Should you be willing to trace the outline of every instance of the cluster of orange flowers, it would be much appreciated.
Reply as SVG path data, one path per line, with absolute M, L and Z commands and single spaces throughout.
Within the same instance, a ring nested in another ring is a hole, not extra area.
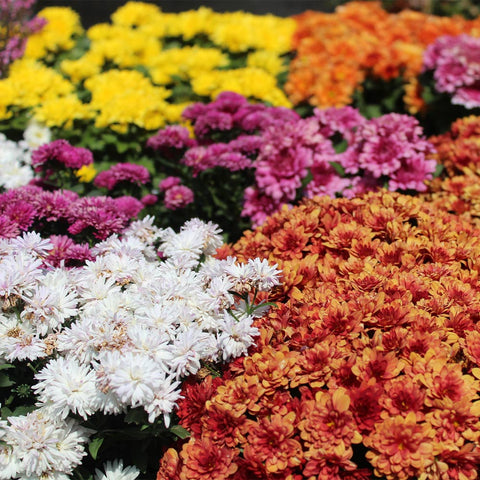
M 407 84 L 405 101 L 413 110 L 417 110 L 422 106 L 418 96 L 416 76 L 420 73 L 423 53 L 427 45 L 433 43 L 438 36 L 466 33 L 475 36 L 480 36 L 480 19 L 470 20 L 459 17 L 441 17 L 408 10 L 404 10 L 397 14 L 390 14 L 383 10 L 379 2 L 351 2 L 337 8 L 333 14 L 309 11 L 296 16 L 297 28 L 293 41 L 293 48 L 298 52 L 291 64 L 289 76 L 285 88 L 292 102 L 296 104 L 306 102 L 320 107 L 343 106 L 351 103 L 354 91 L 361 87 L 362 82 L 369 76 L 387 80 L 403 75 Z
M 475 479 L 480 465 L 480 380 L 480 231 L 470 223 L 417 198 L 383 191 L 352 199 L 319 197 L 271 216 L 261 228 L 247 232 L 235 245 L 222 247 L 219 256 L 235 255 L 242 261 L 255 257 L 266 258 L 283 269 L 283 282 L 273 295 L 278 305 L 256 323 L 261 334 L 250 355 L 232 362 L 221 377 L 187 385 L 178 413 L 181 424 L 193 434 L 180 447 L 168 449 L 161 461 L 157 480 L 300 480 L 371 479 L 374 475 L 391 480 L 422 479 Z
M 449 131 L 441 135 L 430 137 L 429 141 L 434 145 L 437 152 L 437 162 L 444 166 L 444 175 L 428 183 L 428 192 L 422 197 L 434 203 L 436 207 L 459 215 L 480 227 L 480 117 L 472 116 L 456 120 L 451 126 Z

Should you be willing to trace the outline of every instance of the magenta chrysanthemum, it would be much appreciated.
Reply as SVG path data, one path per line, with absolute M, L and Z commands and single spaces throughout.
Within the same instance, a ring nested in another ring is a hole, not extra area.
M 32 165 L 37 173 L 51 169 L 65 168 L 79 169 L 83 166 L 89 165 L 93 163 L 93 156 L 90 150 L 80 147 L 74 147 L 67 140 L 60 139 L 40 146 L 32 153 Z
M 122 182 L 126 182 L 139 185 L 148 183 L 150 180 L 150 174 L 147 168 L 143 167 L 144 166 L 128 163 L 120 163 L 113 166 L 109 169 L 98 174 L 94 181 L 94 184 L 99 187 L 103 187 L 111 190 L 118 184 Z

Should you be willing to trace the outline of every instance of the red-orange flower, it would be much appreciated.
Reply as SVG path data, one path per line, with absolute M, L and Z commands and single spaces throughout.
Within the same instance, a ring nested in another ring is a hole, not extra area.
M 185 444 L 180 454 L 183 464 L 180 473 L 180 480 L 224 480 L 230 475 L 236 472 L 238 465 L 234 462 L 238 451 L 217 444 L 208 438 L 203 438 L 197 439 L 192 437 L 189 442 Z
M 434 461 L 434 457 L 436 453 L 432 440 L 434 436 L 434 430 L 427 423 L 417 423 L 415 412 L 411 412 L 405 417 L 399 416 L 386 418 L 384 422 L 377 423 L 374 432 L 364 439 L 365 445 L 371 449 L 366 455 L 374 467 L 376 476 L 384 476 L 388 479 L 406 480 L 412 478 L 419 477 Z
M 245 426 L 244 433 L 248 441 L 244 449 L 244 456 L 247 461 L 251 458 L 258 462 L 263 462 L 266 473 L 275 473 L 280 472 L 288 467 L 292 467 L 300 465 L 303 461 L 303 454 L 300 442 L 293 437 L 295 430 L 296 416 L 295 412 L 290 412 L 286 415 L 274 414 L 268 417 L 261 418 L 258 422 L 250 422 Z

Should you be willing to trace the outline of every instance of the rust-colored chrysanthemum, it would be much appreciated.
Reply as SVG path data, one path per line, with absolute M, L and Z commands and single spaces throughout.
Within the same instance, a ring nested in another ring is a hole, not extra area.
M 376 475 L 391 480 L 416 478 L 473 479 L 480 465 L 478 446 L 480 439 L 480 334 L 480 231 L 467 215 L 453 216 L 437 201 L 382 191 L 351 199 L 320 197 L 302 202 L 297 208 L 284 209 L 268 219 L 263 226 L 245 234 L 236 244 L 223 248 L 222 256 L 233 255 L 246 262 L 251 254 L 278 264 L 282 271 L 282 283 L 273 294 L 277 304 L 264 317 L 254 320 L 260 334 L 249 355 L 226 366 L 222 383 L 208 399 L 196 427 L 197 440 L 214 442 L 216 450 L 229 449 L 237 469 L 227 480 L 270 479 L 274 480 L 363 479 Z M 170 453 L 165 463 L 184 472 L 198 463 L 192 446 L 182 448 L 177 467 Z M 289 254 L 285 238 L 302 239 L 293 243 L 295 254 Z

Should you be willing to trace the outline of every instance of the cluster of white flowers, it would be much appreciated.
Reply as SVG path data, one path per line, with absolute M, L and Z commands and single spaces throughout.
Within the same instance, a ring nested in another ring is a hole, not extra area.
M 13 417 L 0 427 L 0 436 L 6 436 L 9 447 L 0 452 L 0 471 L 8 471 L 0 480 L 22 475 L 56 479 L 68 474 L 81 460 L 88 434 L 68 416 L 72 414 L 86 419 L 97 412 L 118 414 L 139 406 L 146 410 L 150 423 L 163 416 L 166 427 L 180 394 L 181 379 L 198 372 L 204 362 L 226 361 L 246 353 L 259 332 L 253 325 L 254 317 L 265 312 L 266 307 L 251 305 L 247 299 L 250 293 L 269 290 L 278 283 L 279 271 L 264 260 L 255 259 L 239 265 L 234 257 L 219 261 L 212 256 L 223 241 L 216 226 L 196 219 L 188 221 L 179 232 L 154 227 L 152 217 L 132 223 L 121 237 L 115 235 L 94 247 L 95 260 L 73 269 L 50 268 L 45 263 L 45 255 L 51 245 L 34 232 L 15 239 L 0 240 L 0 321 L 0 362 L 45 358 L 49 361 L 35 376 L 36 383 L 33 387 L 38 399 L 38 410 L 24 417 Z M 33 416 L 40 417 L 48 427 L 42 428 Z
M 0 133 L 0 187 L 7 189 L 15 188 L 26 185 L 34 178 L 34 174 L 31 164 L 31 154 L 33 150 L 44 143 L 48 143 L 51 139 L 51 133 L 49 128 L 31 120 L 24 133 L 24 139 L 18 142 L 7 139 L 5 135 Z

